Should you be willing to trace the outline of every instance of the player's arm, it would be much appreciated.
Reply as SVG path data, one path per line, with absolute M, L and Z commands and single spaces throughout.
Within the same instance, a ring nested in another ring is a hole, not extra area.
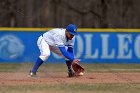
M 74 57 L 74 51 L 73 46 L 74 48 L 75 37 L 72 38 L 74 39 L 67 41 L 70 43 L 66 46 L 68 47 L 67 51 Z
M 70 55 L 72 54 L 67 51 L 63 42 L 63 36 L 61 36 L 57 35 L 56 37 L 55 35 L 55 43 L 56 45 L 64 56 L 72 62 L 75 61 L 73 62 L 78 62 L 79 60 L 74 58 L 74 55 Z
M 74 60 L 73 49 L 69 48 L 67 49 L 72 52 L 68 52 L 65 48 L 65 46 L 60 46 L 59 48 L 61 52 L 65 57 L 71 61 L 73 61 Z
M 72 56 L 74 57 L 74 51 L 73 46 L 68 46 L 68 49 L 67 50 L 71 55 Z

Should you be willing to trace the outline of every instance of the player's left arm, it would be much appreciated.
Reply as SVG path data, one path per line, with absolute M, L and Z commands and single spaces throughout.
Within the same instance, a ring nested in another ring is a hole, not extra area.
M 71 61 L 71 62 L 75 59 L 73 55 L 71 55 L 71 53 L 66 50 L 65 46 L 59 46 L 59 48 L 61 52 L 65 57 Z
M 74 57 L 74 51 L 73 46 L 68 46 L 68 49 L 67 50 L 71 55 L 72 56 Z
M 71 40 L 69 40 L 69 44 L 66 46 L 68 47 L 67 50 L 71 55 L 72 56 L 74 57 L 74 47 L 75 37 Z

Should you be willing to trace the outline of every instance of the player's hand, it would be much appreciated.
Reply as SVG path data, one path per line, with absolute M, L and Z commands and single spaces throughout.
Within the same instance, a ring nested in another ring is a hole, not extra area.
M 81 60 L 79 59 L 74 59 L 72 63 L 73 64 L 75 64 L 79 62 Z

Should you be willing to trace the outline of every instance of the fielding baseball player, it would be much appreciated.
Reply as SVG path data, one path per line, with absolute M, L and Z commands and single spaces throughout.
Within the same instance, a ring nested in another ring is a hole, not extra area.
M 73 69 L 72 68 L 72 64 L 74 64 L 80 61 L 78 60 L 80 59 L 76 59 L 74 56 L 74 52 L 73 48 L 75 39 L 75 36 L 79 34 L 77 32 L 77 28 L 74 24 L 70 24 L 65 28 L 67 29 L 59 28 L 53 29 L 45 33 L 41 36 L 38 39 L 37 44 L 40 51 L 40 55 L 37 60 L 32 69 L 31 69 L 29 74 L 31 77 L 36 75 L 36 73 L 38 69 L 44 61 L 46 61 L 50 55 L 50 51 L 51 51 L 61 56 L 63 55 L 65 57 L 66 63 L 68 70 L 68 76 L 71 77 L 75 76 L 75 73 Z

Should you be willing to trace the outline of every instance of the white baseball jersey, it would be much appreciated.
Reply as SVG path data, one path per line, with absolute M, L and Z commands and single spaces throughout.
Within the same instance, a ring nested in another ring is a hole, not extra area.
M 67 40 L 65 32 L 66 29 L 55 28 L 57 29 L 53 29 L 43 34 L 43 39 L 51 46 L 59 46 L 57 47 L 62 46 L 73 46 L 74 44 L 75 38 L 74 36 L 72 40 Z
M 43 34 L 43 36 L 40 36 L 37 42 L 37 44 L 39 48 L 41 55 L 40 53 L 40 57 L 43 61 L 47 60 L 47 59 L 50 55 L 50 50 L 57 54 L 61 56 L 62 55 L 58 47 L 65 46 L 73 47 L 74 46 L 75 38 L 74 36 L 72 39 L 73 40 L 67 40 L 65 32 L 65 29 L 61 29 L 57 28 L 58 29 L 53 29 Z

